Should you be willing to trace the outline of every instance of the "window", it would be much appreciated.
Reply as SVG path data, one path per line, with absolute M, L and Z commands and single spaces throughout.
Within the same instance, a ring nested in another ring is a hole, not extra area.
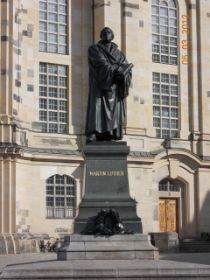
M 76 185 L 75 181 L 72 177 L 65 175 L 62 176 L 58 175 L 54 175 L 47 179 L 46 184 L 46 200 L 47 218 L 71 218 L 75 217 L 76 213 Z
M 156 129 L 156 137 L 161 138 L 179 138 L 179 107 L 178 84 L 178 79 L 177 75 L 172 75 L 164 73 L 160 73 L 154 72 L 153 75 L 153 125 Z
M 67 54 L 67 0 L 40 0 L 39 3 L 39 11 L 40 9 L 39 16 L 39 50 L 45 52 L 50 52 L 54 53 Z
M 164 1 L 158 0 L 152 0 L 152 61 L 156 63 L 169 64 L 173 65 L 177 65 L 178 62 L 177 57 L 177 11 L 176 2 L 173 0 Z
M 39 97 L 40 95 L 39 104 L 39 120 L 41 124 L 41 131 L 51 133 L 67 133 L 68 112 L 67 91 L 67 67 L 62 65 L 48 64 L 44 63 L 40 63 L 39 90 Z
M 180 183 L 176 181 L 174 181 L 167 179 L 162 180 L 159 184 L 159 191 L 175 192 L 181 192 L 181 190 L 182 188 Z

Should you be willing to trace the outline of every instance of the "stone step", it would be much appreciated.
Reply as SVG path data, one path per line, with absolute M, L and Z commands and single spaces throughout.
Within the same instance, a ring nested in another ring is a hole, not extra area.
M 209 253 L 197 254 L 163 254 L 159 260 L 147 260 L 143 259 L 127 260 L 78 260 L 56 261 L 56 254 L 51 254 L 38 254 L 34 256 L 21 254 L 7 261 L 3 267 L 2 265 L 2 272 L 0 275 L 0 279 L 37 280 L 48 280 L 56 279 L 61 280 L 65 279 L 74 280 L 80 280 L 84 279 L 95 280 L 109 280 L 113 279 L 126 280 L 132 280 L 142 279 L 153 280 L 158 279 L 167 280 L 191 280 L 196 279 L 202 280 L 210 279 L 210 268 Z M 3 257 L 0 261 L 1 264 L 4 259 Z
M 145 279 L 149 280 L 162 279 L 178 280 L 182 279 L 189 280 L 197 279 L 202 280 L 210 279 L 210 268 L 191 268 L 193 267 L 187 268 L 171 268 L 147 267 L 143 268 L 133 265 L 126 267 L 126 265 L 117 268 L 106 266 L 106 263 L 102 269 L 101 265 L 98 267 L 87 268 L 85 267 L 78 269 L 65 266 L 59 267 L 56 263 L 57 268 L 48 267 L 46 263 L 46 268 L 22 268 L 9 268 L 3 271 L 4 272 L 0 275 L 0 279 L 10 279 L 27 280 L 25 279 L 39 280 L 43 279 L 48 280 L 56 279 L 60 280 L 65 279 L 71 280 L 76 279 L 84 279 L 99 280 L 105 279 L 109 280 L 114 279 L 122 280 L 139 279 Z
M 200 249 L 191 248 L 193 249 L 184 249 L 182 248 L 178 251 L 185 253 L 189 252 L 196 253 L 206 253 L 210 252 L 210 250 L 206 250 L 202 249 L 198 248 Z
M 210 242 L 201 240 L 182 240 L 184 241 L 180 241 L 179 245 L 180 251 L 185 252 L 210 252 Z
M 188 244 L 184 243 L 181 243 L 180 246 L 187 247 L 191 246 L 204 247 L 210 247 L 210 244 L 204 244 L 200 243 L 202 244 L 196 243 L 192 243 Z
M 181 240 L 180 243 L 183 244 L 207 244 L 208 245 L 209 244 L 210 246 L 210 241 L 198 240 L 188 240 L 184 241 L 186 240 Z
M 64 244 L 57 252 L 58 260 L 109 260 L 113 260 L 148 259 L 159 259 L 159 254 L 158 249 L 151 245 L 150 236 L 145 234 L 124 234 L 120 235 L 118 234 L 111 236 L 102 236 L 86 235 L 73 234 L 64 237 Z

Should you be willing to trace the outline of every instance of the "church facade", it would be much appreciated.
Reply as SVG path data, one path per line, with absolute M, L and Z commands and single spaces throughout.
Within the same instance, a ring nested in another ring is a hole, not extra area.
M 128 170 L 130 194 L 136 201 L 138 215 L 142 219 L 143 233 L 176 232 L 180 239 L 200 237 L 201 233 L 210 231 L 210 83 L 209 73 L 210 65 L 210 2 L 205 0 L 55 0 L 2 0 L 0 4 L 0 63 L 1 67 L 0 94 L 0 243 L 4 245 L 4 252 L 15 252 L 16 238 L 48 235 L 56 238 L 74 231 L 74 220 L 78 213 L 78 207 L 84 192 L 84 161 L 82 149 L 85 144 L 84 134 L 88 94 L 88 74 L 87 51 L 89 46 L 99 40 L 100 30 L 106 26 L 111 28 L 115 35 L 114 41 L 126 56 L 129 62 L 134 64 L 132 83 L 126 103 L 127 117 L 124 129 L 124 139 L 130 148 L 128 159 Z

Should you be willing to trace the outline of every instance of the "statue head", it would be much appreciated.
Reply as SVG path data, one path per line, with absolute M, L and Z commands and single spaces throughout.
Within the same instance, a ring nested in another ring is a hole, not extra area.
M 102 29 L 100 33 L 100 37 L 103 42 L 107 42 L 107 43 L 112 41 L 114 38 L 114 34 L 112 30 L 108 27 L 106 27 Z

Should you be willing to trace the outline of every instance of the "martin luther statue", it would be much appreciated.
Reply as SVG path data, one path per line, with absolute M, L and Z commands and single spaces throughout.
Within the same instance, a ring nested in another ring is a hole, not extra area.
M 115 38 L 113 32 L 110 28 L 106 27 L 101 30 L 100 36 L 101 40 L 97 44 L 90 46 L 88 51 L 89 73 L 89 96 L 87 112 L 86 127 L 87 144 L 94 141 L 102 141 L 121 140 L 123 136 L 122 133 L 122 128 L 125 121 L 126 112 L 125 109 L 125 99 L 128 95 L 128 91 L 130 86 L 132 75 L 131 70 L 134 64 L 128 64 L 127 60 L 116 44 L 111 41 Z

